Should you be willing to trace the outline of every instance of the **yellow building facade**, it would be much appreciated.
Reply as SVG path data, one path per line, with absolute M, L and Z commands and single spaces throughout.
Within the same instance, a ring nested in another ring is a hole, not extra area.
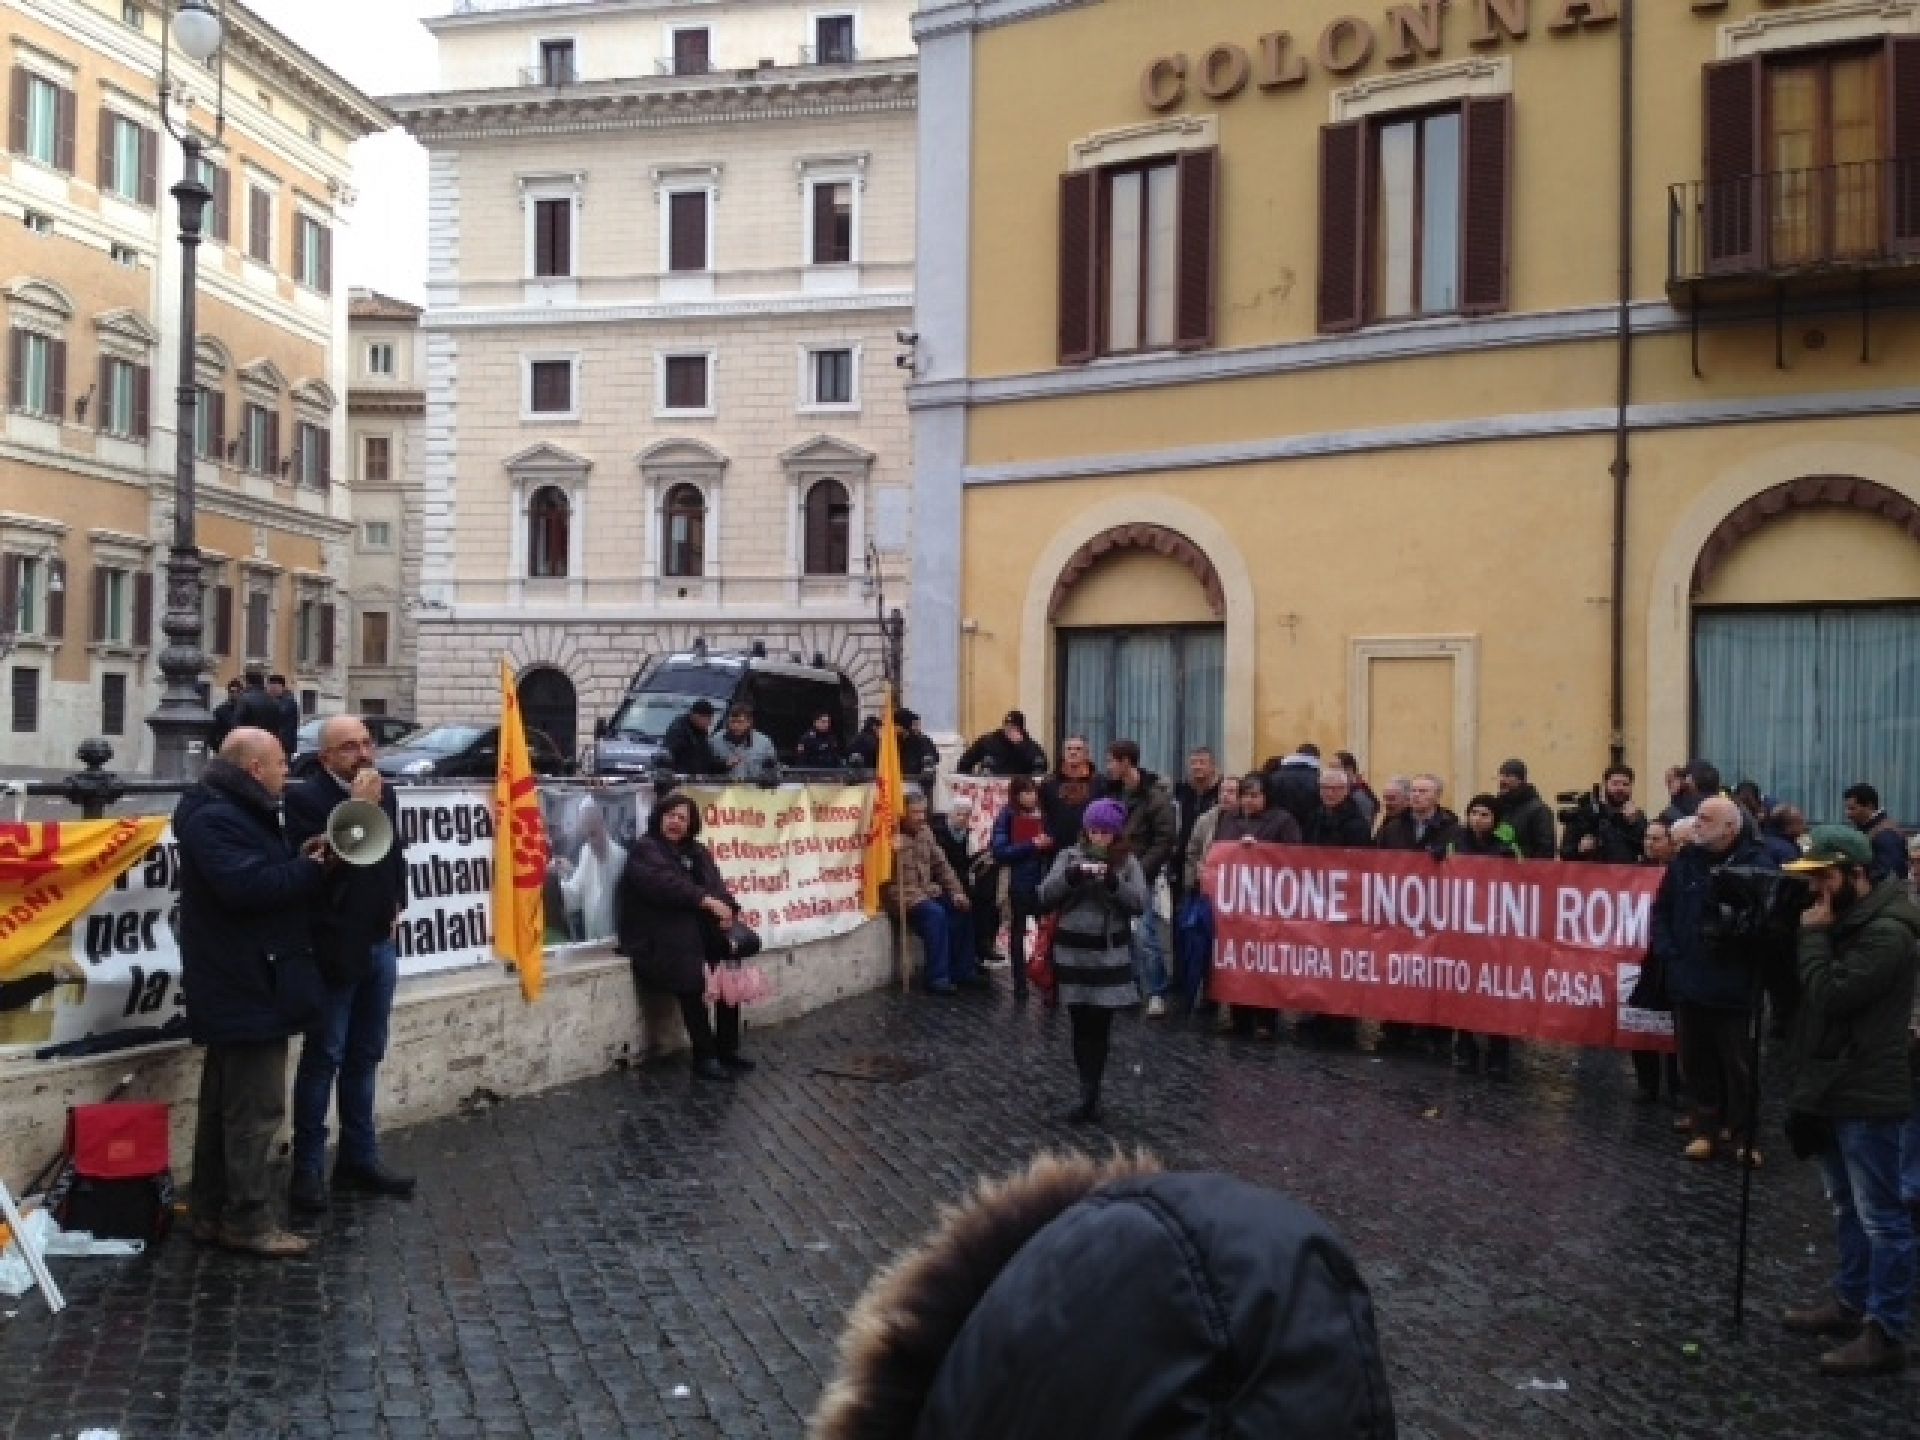
M 126 0 L 6 0 L 8 129 L 0 166 L 0 306 L 5 306 L 7 399 L 0 440 L 0 766 L 70 770 L 78 741 L 104 735 L 117 751 L 116 768 L 145 769 L 154 749 L 145 721 L 163 687 L 158 667 L 175 483 L 181 272 L 177 206 L 169 190 L 182 178 L 183 152 L 161 121 L 161 34 L 172 7 Z M 351 199 L 349 144 L 387 124 L 384 111 L 236 2 L 225 7 L 224 74 L 171 54 L 172 118 L 213 142 L 217 109 L 226 115 L 203 178 L 214 194 L 199 250 L 197 336 L 197 539 L 204 558 L 206 682 L 212 690 L 249 668 L 284 673 L 308 710 L 345 703 L 347 651 L 334 623 L 353 557 L 346 453 L 347 285 L 333 274 L 334 243 Z
M 1664 766 L 1700 753 L 1821 815 L 1838 814 L 1840 787 L 1869 779 L 1912 821 L 1920 810 L 1920 189 L 1920 0 L 1480 0 L 1163 3 L 1153 0 L 986 0 L 922 7 L 922 152 L 960 157 L 923 175 L 915 417 L 917 544 L 908 696 L 935 729 L 977 733 L 1017 705 L 1051 749 L 1068 733 L 1140 738 L 1157 770 L 1204 742 L 1241 768 L 1307 740 L 1353 750 L 1373 776 L 1432 769 L 1463 799 L 1518 754 L 1544 790 L 1586 785 L 1615 754 L 1640 768 L 1646 797 Z

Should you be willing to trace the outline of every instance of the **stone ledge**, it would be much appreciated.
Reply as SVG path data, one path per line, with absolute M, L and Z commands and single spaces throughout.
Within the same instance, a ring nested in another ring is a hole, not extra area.
M 643 1012 L 625 959 L 602 947 L 549 957 L 546 988 L 540 1005 L 523 1003 L 516 977 L 491 967 L 405 980 L 396 999 L 388 1055 L 382 1069 L 377 1115 L 383 1129 L 415 1124 L 454 1113 L 479 1092 L 505 1099 L 594 1076 L 621 1064 L 686 1047 L 676 1004 L 666 996 L 649 996 Z M 0 1060 L 0 1174 L 10 1186 L 24 1184 L 62 1145 L 68 1106 L 102 1100 L 123 1074 L 135 1077 L 126 1098 L 163 1101 L 171 1106 L 173 1172 L 177 1181 L 189 1175 L 201 1064 L 197 1047 L 175 1042 L 137 1050 L 55 1061 Z M 868 922 L 851 933 L 795 949 L 767 952 L 760 961 L 775 983 L 776 998 L 746 1013 L 747 1030 L 785 1022 L 846 998 L 886 986 L 894 977 L 892 930 L 884 920 Z

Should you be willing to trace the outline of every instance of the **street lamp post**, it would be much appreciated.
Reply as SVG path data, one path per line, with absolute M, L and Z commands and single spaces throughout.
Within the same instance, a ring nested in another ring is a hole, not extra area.
M 195 448 L 198 389 L 196 381 L 197 255 L 205 213 L 214 196 L 199 174 L 206 142 L 186 123 L 184 103 L 177 124 L 170 109 L 170 39 L 177 41 L 183 54 L 204 65 L 220 52 L 224 34 L 225 0 L 217 14 L 207 0 L 180 0 L 171 27 L 164 27 L 159 99 L 163 123 L 183 148 L 184 176 L 170 191 L 178 201 L 182 258 L 173 535 L 166 567 L 166 606 L 161 627 L 168 641 L 158 658 L 165 684 L 158 704 L 146 722 L 155 735 L 155 777 L 166 781 L 196 779 L 196 755 L 210 731 L 213 718 L 197 686 L 207 660 L 202 648 L 204 583 L 201 556 L 197 545 Z M 224 65 L 222 61 L 212 140 L 217 141 L 224 129 Z

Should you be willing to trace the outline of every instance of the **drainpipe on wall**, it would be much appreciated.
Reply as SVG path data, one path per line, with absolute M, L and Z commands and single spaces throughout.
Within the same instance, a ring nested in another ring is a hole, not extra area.
M 1622 0 L 1619 27 L 1619 73 L 1620 105 L 1618 230 L 1619 291 L 1618 304 L 1615 446 L 1613 459 L 1610 609 L 1610 719 L 1609 746 L 1611 763 L 1625 762 L 1625 601 L 1627 514 L 1631 465 L 1629 416 L 1632 388 L 1632 327 L 1634 215 L 1634 58 L 1635 0 Z

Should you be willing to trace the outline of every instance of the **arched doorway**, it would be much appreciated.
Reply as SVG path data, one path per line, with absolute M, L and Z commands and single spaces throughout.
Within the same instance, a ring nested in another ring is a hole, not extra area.
M 518 680 L 517 691 L 525 723 L 530 728 L 544 732 L 569 758 L 575 754 L 577 739 L 577 696 L 574 684 L 564 672 L 550 667 L 535 667 L 524 672 Z
M 1920 506 L 1886 487 L 1852 477 L 1810 477 L 1770 487 L 1729 514 L 1702 546 L 1692 577 L 1692 751 L 1715 762 L 1729 786 L 1750 778 L 1775 798 L 1797 804 L 1816 820 L 1841 818 L 1841 792 L 1856 782 L 1873 783 L 1890 814 L 1910 825 L 1920 813 Z

